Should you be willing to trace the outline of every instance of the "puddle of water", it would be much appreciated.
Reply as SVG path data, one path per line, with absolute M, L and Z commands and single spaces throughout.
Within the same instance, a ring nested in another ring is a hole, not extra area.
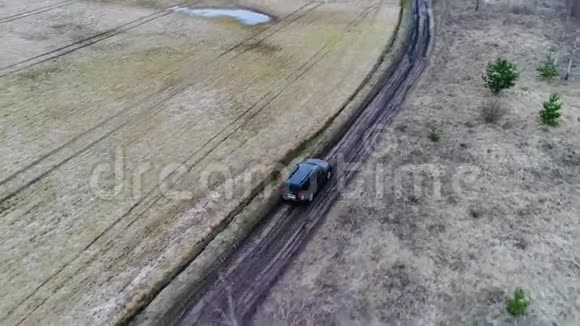
M 181 13 L 193 16 L 200 16 L 212 18 L 219 17 L 231 17 L 237 19 L 240 23 L 251 26 L 268 23 L 272 21 L 271 17 L 265 14 L 245 9 L 229 9 L 207 8 L 193 8 L 176 6 L 169 9 L 175 12 Z

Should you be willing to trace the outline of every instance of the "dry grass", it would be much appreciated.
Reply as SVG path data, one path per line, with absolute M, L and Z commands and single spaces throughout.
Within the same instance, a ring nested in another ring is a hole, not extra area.
M 5 141 L 0 152 L 5 159 L 0 163 L 1 197 L 12 196 L 2 203 L 0 242 L 0 285 L 3 289 L 0 302 L 0 323 L 113 324 L 136 310 L 173 276 L 174 272 L 191 259 L 228 221 L 229 213 L 239 208 L 275 166 L 307 137 L 315 134 L 355 91 L 377 61 L 397 22 L 398 1 L 385 1 L 365 12 L 374 1 L 311 3 L 286 21 L 280 19 L 305 5 L 297 1 L 246 1 L 235 2 L 273 12 L 278 18 L 275 25 L 250 28 L 231 21 L 202 19 L 172 13 L 45 63 L 0 78 L 1 131 Z M 6 48 L 0 54 L 2 67 L 70 43 L 95 31 L 102 31 L 156 12 L 149 0 L 107 1 L 78 1 L 64 7 L 1 25 L 0 39 Z M 120 190 L 99 197 L 90 182 L 97 167 L 103 168 L 98 176 L 102 190 Z M 226 178 L 233 181 L 232 193 L 217 193 Z M 185 199 L 164 192 L 165 186 L 185 192 Z M 16 6 L 23 10 L 21 1 L 10 0 L 7 7 Z M 249 45 L 234 46 L 256 34 Z M 246 178 L 252 166 L 263 169 Z M 29 10 L 38 4 L 28 0 Z M 224 0 L 212 4 L 234 4 Z M 115 171 L 115 161 L 122 167 Z
M 580 257 L 578 253 L 580 234 L 580 119 L 580 80 L 548 85 L 537 78 L 537 62 L 544 57 L 546 49 L 558 47 L 563 26 L 557 18 L 565 1 L 545 1 L 541 11 L 517 17 L 505 10 L 506 1 L 488 1 L 480 13 L 473 13 L 473 3 L 458 0 L 439 1 L 440 17 L 444 17 L 431 65 L 389 132 L 389 140 L 397 138 L 397 148 L 384 158 L 372 158 L 354 181 L 348 193 L 361 194 L 340 200 L 311 242 L 271 293 L 255 320 L 274 315 L 279 304 L 309 299 L 314 302 L 307 314 L 322 326 L 338 320 L 343 324 L 384 325 L 575 325 L 580 318 Z M 514 89 L 503 94 L 501 107 L 506 111 L 498 125 L 484 126 L 484 119 L 478 119 L 488 96 L 478 76 L 485 68 L 487 61 L 501 55 L 512 59 L 522 71 L 521 79 Z M 561 93 L 566 103 L 561 124 L 558 128 L 544 128 L 536 117 L 543 100 L 553 91 Z M 533 300 L 528 313 L 517 321 L 506 310 L 506 298 L 517 288 L 524 288 Z M 433 124 L 445 131 L 445 139 L 434 147 L 425 136 L 425 130 Z M 362 222 L 354 233 L 342 221 L 345 215 L 358 214 Z M 337 256 L 339 236 L 345 245 Z

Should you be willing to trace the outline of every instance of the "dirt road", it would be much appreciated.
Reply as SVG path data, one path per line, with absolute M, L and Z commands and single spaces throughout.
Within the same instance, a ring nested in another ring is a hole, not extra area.
M 205 325 L 221 320 L 226 323 L 234 324 L 247 322 L 261 298 L 268 290 L 292 258 L 301 248 L 312 234 L 328 210 L 337 198 L 340 190 L 352 177 L 355 171 L 345 168 L 349 165 L 362 162 L 369 154 L 368 150 L 382 130 L 396 115 L 405 96 L 425 67 L 432 39 L 431 31 L 432 25 L 429 0 L 415 0 L 412 5 L 411 27 L 405 47 L 393 68 L 386 73 L 383 82 L 378 84 L 376 91 L 372 92 L 367 103 L 350 121 L 350 126 L 343 134 L 338 136 L 335 144 L 320 156 L 334 163 L 337 170 L 336 177 L 323 189 L 314 203 L 308 206 L 280 205 L 266 220 L 239 248 L 236 252 L 206 276 L 207 288 L 192 292 L 190 300 L 177 309 L 175 315 L 165 322 L 169 324 L 191 325 L 196 324 Z

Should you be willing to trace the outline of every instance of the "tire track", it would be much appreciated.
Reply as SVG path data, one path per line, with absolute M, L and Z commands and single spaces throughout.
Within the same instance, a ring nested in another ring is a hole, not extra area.
M 224 132 L 234 125 L 246 115 L 250 113 L 249 117 L 231 131 L 222 139 L 218 143 L 214 145 L 202 156 L 197 159 L 189 166 L 184 174 L 188 174 L 202 161 L 209 156 L 212 152 L 229 139 L 238 131 L 253 119 L 289 88 L 292 84 L 300 79 L 327 55 L 331 50 L 326 44 L 313 56 L 304 63 L 297 71 L 302 71 L 290 80 L 286 85 L 279 90 L 254 112 L 251 111 L 260 103 L 271 95 L 274 91 L 272 90 L 267 93 L 235 119 L 213 136 L 185 160 L 180 165 L 185 165 L 199 153 L 214 140 Z M 142 214 L 151 208 L 161 198 L 158 197 L 137 216 L 125 229 L 127 229 L 142 216 Z M 157 189 L 153 189 L 145 195 L 144 198 L 148 197 Z M 358 20 L 346 26 L 349 28 L 354 24 L 358 25 L 360 22 Z M 170 173 L 168 177 L 161 182 L 165 182 L 176 170 Z M 371 6 L 364 12 L 368 12 L 369 8 L 377 6 Z
M 302 14 L 288 21 L 287 21 L 287 17 L 288 18 L 304 9 L 311 4 L 309 3 L 297 9 L 281 19 L 279 22 L 287 22 L 286 25 L 276 24 L 278 25 L 271 25 L 264 29 L 258 32 L 253 34 L 249 37 L 237 43 L 232 47 L 220 53 L 215 59 L 216 60 L 238 48 L 241 46 L 263 34 L 269 30 L 275 27 L 280 27 L 266 37 L 266 38 L 274 34 L 288 25 L 294 22 L 305 15 Z M 171 68 L 184 61 L 191 56 L 187 55 L 179 59 L 156 70 L 149 76 L 154 76 L 155 74 L 163 71 L 167 69 Z M 128 97 L 129 93 L 119 96 L 115 101 L 120 101 Z M 157 78 L 163 78 L 168 76 L 175 71 L 170 71 L 170 72 Z M 0 181 L 0 185 L 4 182 Z M 316 9 L 311 7 L 310 12 L 312 9 Z M 192 63 L 198 62 L 197 60 Z M 159 92 L 154 93 L 158 94 Z M 209 62 L 210 64 L 213 62 Z
M 94 35 L 54 49 L 26 59 L 4 67 L 0 69 L 0 78 L 4 77 L 49 61 L 53 60 L 108 39 L 146 24 L 160 18 L 173 14 L 174 12 L 163 9 L 120 25 L 105 31 L 100 32 Z
M 10 22 L 31 16 L 49 11 L 55 9 L 63 7 L 80 1 L 81 0 L 69 0 L 63 1 L 58 3 L 42 7 L 32 10 L 23 12 L 16 14 L 0 18 L 0 24 Z
M 201 3 L 201 0 L 196 0 L 194 3 L 182 2 L 175 4 L 169 7 L 120 25 L 113 28 L 74 42 L 23 60 L 13 64 L 0 68 L 0 78 L 4 77 L 46 62 L 50 61 L 105 40 L 141 26 L 155 20 L 176 13 L 168 9 L 186 4 L 190 6 Z M 245 43 L 241 42 L 219 55 L 220 57 L 236 49 Z M 309 5 L 309 2 L 298 9 L 299 10 Z M 316 7 L 323 3 L 319 2 Z M 75 2 L 80 0 L 72 0 Z M 300 15 L 297 19 L 301 18 Z
M 0 213 L 3 209 L 2 204 L 20 193 L 46 176 L 50 173 L 64 164 L 102 141 L 125 126 L 136 123 L 140 119 L 149 114 L 154 114 L 163 109 L 160 105 L 188 88 L 193 86 L 195 83 L 187 83 L 176 88 L 168 95 L 156 100 L 144 110 L 117 126 L 83 147 L 41 173 L 0 198 Z M 66 142 L 13 173 L 0 182 L 0 187 L 8 183 L 15 180 L 18 176 L 34 168 L 55 154 L 62 151 L 71 146 L 82 138 L 102 128 L 116 119 L 128 114 L 147 102 L 159 97 L 163 92 L 168 91 L 170 87 L 167 86 L 141 99 L 131 107 L 121 111 L 109 117 Z M 264 36 L 267 38 L 287 27 L 305 15 L 302 14 L 297 17 L 293 18 L 283 25 L 274 30 L 274 32 Z M 250 40 L 254 39 L 274 27 L 272 26 L 253 35 L 239 43 L 243 44 Z M 308 4 L 289 14 L 286 18 L 292 16 L 308 6 Z M 185 56 L 170 66 L 174 66 L 188 58 L 188 56 Z M 311 12 L 321 4 L 317 4 L 314 8 L 309 8 L 307 12 Z M 171 75 L 173 71 L 163 75 L 166 76 Z M 223 56 L 216 57 L 216 61 Z M 229 48 L 226 52 L 232 52 Z M 215 61 L 208 64 L 215 64 Z
M 252 112 L 246 120 L 232 130 L 206 153 L 201 157 L 195 160 L 188 168 L 187 172 L 189 172 L 219 146 L 244 126 L 283 93 L 295 82 L 301 78 L 330 52 L 330 48 L 325 45 L 310 58 L 297 70 L 297 74 L 289 79 L 286 85 L 277 91 L 271 90 L 247 109 L 197 150 L 181 164 L 185 164 L 201 151 L 221 134 L 241 120 L 262 102 L 267 99 L 267 101 L 259 106 L 258 110 Z M 71 263 L 79 258 L 82 254 L 96 243 L 107 233 L 131 213 L 158 189 L 155 187 L 143 197 L 141 201 L 137 203 L 126 213 L 115 221 L 105 229 L 75 257 L 51 276 L 37 288 L 34 292 L 36 292 L 48 283 L 53 278 L 67 268 Z M 156 196 L 125 228 L 129 228 L 134 223 L 151 207 L 158 202 L 162 197 Z M 360 23 L 360 18 L 345 26 L 349 28 Z M 372 6 L 362 11 L 367 15 L 376 6 Z M 49 298 L 46 298 L 39 303 L 33 311 L 42 305 Z M 24 302 L 34 295 L 34 293 L 27 297 Z M 19 321 L 22 322 L 26 319 L 26 316 Z M 78 271 L 72 274 L 78 273 Z
M 283 93 L 293 83 L 298 80 L 303 76 L 329 53 L 332 50 L 326 46 L 324 46 L 310 59 L 304 64 L 309 66 L 298 75 L 286 86 L 279 91 L 265 103 L 256 111 L 251 114 L 247 119 L 216 144 L 203 156 L 198 159 L 187 169 L 185 174 L 189 173 L 197 165 L 217 148 L 258 115 L 265 108 Z M 372 5 L 362 11 L 358 19 L 350 23 L 346 26 L 345 31 L 358 25 L 379 5 Z M 141 211 L 141 213 L 134 218 L 121 232 L 128 229 L 137 221 L 141 218 L 143 214 L 156 204 L 161 198 L 159 196 L 153 200 L 153 202 Z M 225 128 L 220 131 L 220 133 L 226 130 L 244 115 L 251 111 L 254 107 L 272 92 L 269 92 L 234 121 Z M 179 270 L 181 270 L 195 259 L 193 256 L 185 265 L 180 267 Z M 197 152 L 201 151 L 201 147 L 193 155 L 181 164 L 185 165 Z M 205 241 L 206 245 L 216 236 L 211 236 Z M 157 290 L 157 293 L 161 291 L 168 283 L 167 283 Z M 136 244 L 127 252 L 130 252 L 135 249 L 138 244 Z M 312 64 L 308 62 L 317 57 Z M 217 135 L 211 138 L 212 140 L 216 138 Z M 155 229 L 150 231 L 155 233 Z M 205 144 L 203 146 L 207 145 L 209 141 Z M 148 193 L 145 197 L 149 197 Z M 362 21 L 360 17 L 363 17 Z
M 279 205 L 249 237 L 234 249 L 234 253 L 227 257 L 219 257 L 216 264 L 203 279 L 204 289 L 193 289 L 188 303 L 182 303 L 183 309 L 173 317 L 170 324 L 183 325 L 204 325 L 222 321 L 225 317 L 219 312 L 228 312 L 234 306 L 233 313 L 241 325 L 249 322 L 256 307 L 280 274 L 313 234 L 327 212 L 339 196 L 338 189 L 352 179 L 355 172 L 338 165 L 335 176 L 322 190 L 314 203 L 308 206 Z M 429 0 L 414 0 L 412 6 L 411 28 L 405 49 L 385 75 L 359 112 L 352 118 L 348 126 L 337 138 L 332 146 L 319 155 L 336 164 L 341 161 L 362 163 L 368 155 L 362 143 L 372 144 L 381 133 L 382 128 L 389 123 L 400 109 L 403 100 L 425 67 L 432 40 L 431 31 L 432 26 Z
M 253 36 L 248 39 L 240 42 L 234 45 L 219 55 L 218 58 L 220 58 L 225 55 L 229 53 L 238 49 L 252 40 L 256 38 Z M 315 2 L 315 5 L 299 15 L 289 21 L 288 25 L 300 19 L 316 9 L 321 6 L 324 2 Z M 302 6 L 284 18 L 283 20 L 289 17 L 295 13 L 297 13 L 301 11 L 313 3 L 307 3 Z M 280 31 L 283 27 L 274 30 L 274 32 L 268 35 L 263 39 L 257 42 L 259 43 Z M 243 49 L 242 53 L 246 51 Z M 238 55 L 238 53 L 234 58 Z M 258 33 L 259 34 L 262 32 Z
M 148 193 L 139 202 L 134 205 L 122 216 L 116 220 L 109 226 L 80 252 L 77 256 L 72 259 L 65 265 L 57 271 L 41 284 L 29 295 L 24 299 L 12 310 L 8 314 L 3 320 L 7 318 L 25 302 L 31 298 L 38 290 L 46 285 L 53 278 L 65 269 L 85 251 L 99 241 L 101 237 L 109 231 L 128 215 L 155 191 L 157 190 L 157 186 Z M 329 51 L 327 47 L 323 47 L 313 56 L 306 61 L 297 71 L 298 75 L 291 78 L 289 82 L 264 104 L 260 106 L 259 111 L 251 115 L 250 119 L 265 108 L 270 103 L 283 92 L 293 83 L 299 79 L 320 61 Z M 191 159 L 213 140 L 217 139 L 219 135 L 234 125 L 247 114 L 257 107 L 260 102 L 271 96 L 275 91 L 271 90 L 246 110 L 239 116 L 235 120 L 231 122 L 189 157 L 187 160 Z M 156 197 L 152 203 L 144 209 L 132 223 L 136 221 L 143 214 L 162 197 Z M 189 171 L 206 157 L 210 153 L 206 153 L 204 156 L 196 160 L 194 164 L 190 167 Z M 226 140 L 224 139 L 210 149 L 211 153 L 214 149 Z M 33 311 L 42 305 L 49 298 L 46 298 L 39 303 Z M 242 127 L 238 126 L 235 130 L 229 133 L 226 139 L 234 133 Z M 19 324 L 25 320 L 26 316 L 18 323 Z M 266 37 L 269 37 L 275 33 L 272 33 Z M 188 161 L 183 161 L 184 164 Z M 296 20 L 295 18 L 292 22 Z
M 82 254 L 96 243 L 107 233 L 117 225 L 121 221 L 133 212 L 133 210 L 142 204 L 146 199 L 150 199 L 151 194 L 157 191 L 159 187 L 154 187 L 139 201 L 135 204 L 123 215 L 115 220 L 87 245 L 71 260 L 59 269 L 40 285 L 28 296 L 18 304 L 19 305 L 7 314 L 6 319 L 21 305 L 33 296 L 37 291 L 48 283 L 52 279 L 66 269 L 71 263 L 79 258 Z M 283 92 L 290 85 L 301 77 L 317 63 L 318 63 L 327 52 L 324 47 L 310 58 L 307 61 L 302 67 L 304 70 L 295 78 L 282 89 L 276 96 Z M 126 227 L 128 228 L 135 222 L 150 208 L 162 198 L 161 196 L 156 196 L 151 203 L 140 212 L 138 216 Z M 272 92 L 270 92 L 264 96 L 247 110 L 245 112 L 247 113 L 252 109 L 263 99 Z M 46 302 L 49 298 L 47 297 L 36 306 L 30 313 L 32 313 Z M 20 325 L 26 318 L 25 315 L 16 325 Z M 170 178 L 172 174 L 170 174 L 161 182 L 163 182 Z M 197 164 L 204 158 L 196 160 L 195 164 Z M 194 154 L 198 153 L 201 149 L 200 147 Z M 226 130 L 229 126 L 222 129 L 222 131 Z M 192 165 L 188 172 L 194 167 Z M 274 100 L 272 98 L 268 103 Z M 268 105 L 266 103 L 262 108 Z M 322 56 L 319 54 L 324 53 Z M 217 138 L 217 135 L 213 137 Z M 191 159 L 192 155 L 188 160 Z
M 261 100 L 257 102 L 250 108 L 252 109 L 257 105 L 259 104 Z M 76 217 L 78 218 L 73 219 L 71 223 L 73 223 L 77 220 L 83 216 Z M 271 93 L 270 91 L 269 93 L 264 96 L 263 98 L 264 98 L 268 97 Z M 202 148 L 199 150 L 190 157 L 190 158 L 194 156 L 197 152 L 201 151 Z M 211 140 L 207 143 L 203 145 L 204 147 L 210 143 L 211 141 Z M 153 113 L 154 114 L 160 111 L 161 110 L 158 110 Z M 270 84 L 272 85 L 272 86 L 276 84 L 274 83 Z M 216 138 L 218 137 L 213 137 L 212 140 Z M 225 129 L 221 131 L 225 131 Z M 50 231 L 46 231 L 44 232 L 48 232 Z M 241 118 L 243 117 L 238 117 Z M 226 129 L 228 128 L 227 126 Z M 235 122 L 237 122 L 236 120 Z M 212 148 L 211 150 L 213 150 Z
M 379 2 L 378 4 L 372 5 L 362 10 L 357 19 L 353 21 L 346 25 L 346 26 L 339 41 L 336 41 L 336 43 L 339 43 L 342 39 L 344 35 L 345 34 L 349 32 L 358 27 L 361 23 L 365 21 L 372 12 L 376 12 L 376 11 L 380 6 Z M 321 99 L 321 100 L 317 102 L 312 104 L 312 107 L 317 107 L 323 99 Z M 235 149 L 231 151 L 230 150 L 230 154 L 235 151 Z M 241 144 L 244 144 L 248 141 L 245 142 Z

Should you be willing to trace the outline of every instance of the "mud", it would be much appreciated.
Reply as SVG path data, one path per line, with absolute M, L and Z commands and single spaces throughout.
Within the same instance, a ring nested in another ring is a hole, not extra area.
M 333 163 L 336 172 L 335 177 L 324 188 L 313 203 L 307 206 L 284 204 L 277 206 L 260 227 L 247 238 L 232 255 L 218 258 L 216 266 L 204 277 L 205 287 L 193 289 L 187 302 L 180 302 L 181 309 L 168 319 L 165 323 L 185 325 L 198 324 L 202 325 L 218 322 L 229 324 L 243 324 L 251 322 L 253 313 L 257 305 L 292 259 L 314 233 L 317 227 L 338 196 L 339 190 L 354 176 L 354 171 L 348 169 L 339 162 L 359 163 L 365 160 L 369 153 L 365 145 L 372 145 L 380 133 L 392 120 L 399 110 L 405 96 L 425 67 L 432 39 L 431 34 L 430 3 L 419 0 L 413 3 L 411 24 L 406 44 L 392 68 L 384 74 L 384 78 L 376 87 L 362 107 L 352 118 L 347 128 L 336 137 L 334 144 L 317 155 Z M 323 320 L 314 324 L 322 322 L 332 323 L 328 320 Z

